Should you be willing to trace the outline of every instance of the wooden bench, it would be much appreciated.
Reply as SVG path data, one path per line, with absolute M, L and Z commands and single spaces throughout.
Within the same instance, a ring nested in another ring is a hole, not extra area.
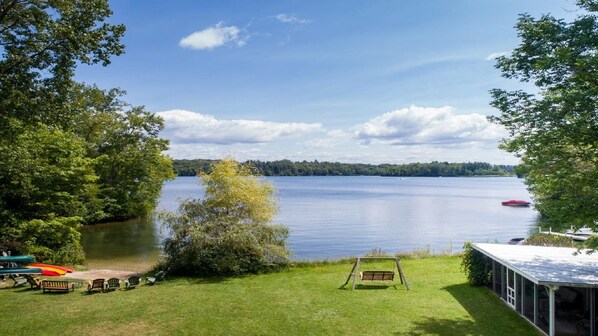
M 43 293 L 47 291 L 63 291 L 67 292 L 70 291 L 74 291 L 74 283 L 69 283 L 68 281 L 46 280 L 42 280 L 41 285 Z
M 379 281 L 392 281 L 394 278 L 394 271 L 364 271 L 360 272 L 360 279 L 362 280 Z

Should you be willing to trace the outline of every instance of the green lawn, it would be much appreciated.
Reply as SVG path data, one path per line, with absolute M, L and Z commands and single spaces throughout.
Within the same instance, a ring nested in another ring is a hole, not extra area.
M 86 295 L 83 287 L 70 294 L 50 294 L 24 288 L 0 290 L 0 334 L 15 335 L 167 335 L 400 335 L 540 335 L 536 330 L 485 288 L 469 287 L 459 267 L 460 257 L 431 257 L 422 259 L 402 259 L 402 265 L 411 288 L 408 292 L 402 285 L 377 287 L 360 285 L 355 291 L 340 288 L 352 266 L 349 262 L 345 263 L 295 268 L 281 273 L 221 279 L 171 278 L 154 286 L 142 286 L 132 290 Z M 393 265 L 389 261 L 362 265 L 360 269 L 386 269 Z

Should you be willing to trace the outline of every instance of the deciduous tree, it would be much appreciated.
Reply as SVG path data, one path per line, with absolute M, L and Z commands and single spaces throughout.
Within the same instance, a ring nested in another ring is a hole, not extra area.
M 166 263 L 179 273 L 209 275 L 224 275 L 250 273 L 272 270 L 288 262 L 289 253 L 285 245 L 289 230 L 284 226 L 271 224 L 273 218 L 277 211 L 277 206 L 272 186 L 252 175 L 249 167 L 240 165 L 232 159 L 226 159 L 214 164 L 211 174 L 201 174 L 202 182 L 205 188 L 205 196 L 201 199 L 192 199 L 181 202 L 178 213 L 164 215 L 164 223 L 171 233 L 165 244 Z
M 535 200 L 535 207 L 552 227 L 592 225 L 598 221 L 598 86 L 598 0 L 579 0 L 580 15 L 570 23 L 546 14 L 537 20 L 527 14 L 521 15 L 516 26 L 521 43 L 510 55 L 498 58 L 496 67 L 501 70 L 504 77 L 532 83 L 538 88 L 534 92 L 497 90 L 491 90 L 492 104 L 502 115 L 490 119 L 504 126 L 510 133 L 510 137 L 504 140 L 502 147 L 520 157 L 526 176 L 526 182 Z
M 133 107 L 120 100 L 124 92 L 118 89 L 104 91 L 96 87 L 78 83 L 73 80 L 76 68 L 82 64 L 109 65 L 112 56 L 123 54 L 125 46 L 120 42 L 126 27 L 106 22 L 111 13 L 107 0 L 0 0 L 0 245 L 9 245 L 24 253 L 36 253 L 41 259 L 68 262 L 79 262 L 83 256 L 76 229 L 79 224 L 144 215 L 152 211 L 158 199 L 163 181 L 173 176 L 170 159 L 161 153 L 168 148 L 168 141 L 158 137 L 164 126 L 163 120 L 146 111 L 143 107 Z
M 123 54 L 125 46 L 119 42 L 125 30 L 124 25 L 113 25 L 104 21 L 112 14 L 107 0 L 0 0 L 0 112 L 0 134 L 11 130 L 6 127 L 12 125 L 5 119 L 14 118 L 27 122 L 40 122 L 48 124 L 63 125 L 70 121 L 68 108 L 64 103 L 71 87 L 75 69 L 79 63 L 109 65 L 111 56 Z

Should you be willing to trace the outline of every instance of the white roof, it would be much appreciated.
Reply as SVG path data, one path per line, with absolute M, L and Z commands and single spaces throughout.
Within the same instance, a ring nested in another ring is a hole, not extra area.
M 472 244 L 475 249 L 519 273 L 535 283 L 541 285 L 557 285 L 592 287 L 598 287 L 598 251 L 589 255 L 582 250 L 580 254 L 574 255 L 577 249 L 573 248 L 535 246 L 521 245 L 489 244 L 476 243 Z

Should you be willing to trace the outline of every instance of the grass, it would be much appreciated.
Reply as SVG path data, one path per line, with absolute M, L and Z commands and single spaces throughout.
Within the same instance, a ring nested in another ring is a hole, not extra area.
M 86 295 L 83 287 L 70 294 L 42 294 L 40 290 L 20 289 L 0 289 L 0 334 L 54 335 L 58 334 L 111 335 L 131 334 L 156 335 L 440 335 L 541 335 L 537 331 L 486 289 L 469 286 L 459 268 L 460 258 L 448 256 L 401 260 L 411 290 L 407 291 L 403 285 L 383 286 L 359 285 L 355 291 L 338 288 L 346 279 L 352 266 L 351 262 L 305 264 L 280 273 L 216 279 L 188 278 L 173 278 L 153 286 L 143 286 L 132 290 Z M 391 261 L 360 265 L 360 269 L 390 269 Z

